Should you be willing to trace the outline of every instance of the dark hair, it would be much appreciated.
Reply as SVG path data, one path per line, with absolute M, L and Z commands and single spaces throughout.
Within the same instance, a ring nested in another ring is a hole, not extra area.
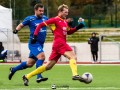
M 35 11 L 36 10 L 39 8 L 44 8 L 44 7 L 40 2 L 38 5 L 37 3 L 34 7 Z
M 93 34 L 97 35 L 96 34 L 95 32 L 92 32 L 92 36 Z

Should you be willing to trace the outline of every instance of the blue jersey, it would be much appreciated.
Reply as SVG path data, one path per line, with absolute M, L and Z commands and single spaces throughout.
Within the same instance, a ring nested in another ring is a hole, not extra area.
M 37 26 L 37 25 L 46 20 L 48 20 L 48 18 L 44 15 L 43 14 L 42 18 L 39 18 L 34 15 L 30 16 L 29 16 L 24 19 L 22 23 L 24 26 L 28 25 L 30 30 L 30 37 L 29 44 L 33 36 L 35 30 Z M 44 44 L 46 36 L 46 27 L 42 27 L 44 28 L 41 28 L 40 32 L 39 32 L 37 40 L 37 43 Z

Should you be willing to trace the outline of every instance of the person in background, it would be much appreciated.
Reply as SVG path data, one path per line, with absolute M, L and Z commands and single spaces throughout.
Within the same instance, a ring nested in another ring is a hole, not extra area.
M 92 57 L 94 62 L 97 62 L 98 58 L 98 45 L 99 39 L 100 38 L 96 37 L 96 33 L 94 31 L 91 35 L 91 36 L 88 40 L 88 44 L 90 44 L 91 51 Z
M 83 18 L 80 17 L 78 20 L 78 24 L 82 23 L 82 25 L 83 23 L 85 27 L 83 28 L 86 28 L 86 26 Z
M 3 45 L 2 42 L 0 42 L 0 61 L 1 59 L 4 63 L 4 59 L 7 58 L 7 51 L 6 48 L 5 50 Z

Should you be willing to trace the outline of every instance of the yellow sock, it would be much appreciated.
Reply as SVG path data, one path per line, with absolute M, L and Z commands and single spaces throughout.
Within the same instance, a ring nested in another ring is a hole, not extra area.
M 76 60 L 74 59 L 70 59 L 70 63 L 69 61 L 70 65 L 70 67 L 72 71 L 73 76 L 78 75 L 77 70 Z
M 44 65 L 39 67 L 25 76 L 27 77 L 25 78 L 29 79 L 33 76 L 41 73 L 45 71 L 46 71 L 46 69 Z

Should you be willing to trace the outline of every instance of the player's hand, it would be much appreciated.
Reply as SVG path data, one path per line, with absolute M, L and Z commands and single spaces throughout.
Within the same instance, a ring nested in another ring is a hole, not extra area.
M 85 27 L 84 19 L 83 18 L 81 22 L 79 22 L 79 24 L 76 28 L 76 30 L 78 30 L 84 27 Z
M 76 30 L 78 30 L 84 27 L 85 27 L 83 23 L 80 23 L 76 28 Z
M 37 36 L 35 35 L 34 35 L 31 41 L 31 44 L 35 44 L 37 40 Z
M 13 33 L 16 34 L 18 33 L 18 30 L 14 30 Z

